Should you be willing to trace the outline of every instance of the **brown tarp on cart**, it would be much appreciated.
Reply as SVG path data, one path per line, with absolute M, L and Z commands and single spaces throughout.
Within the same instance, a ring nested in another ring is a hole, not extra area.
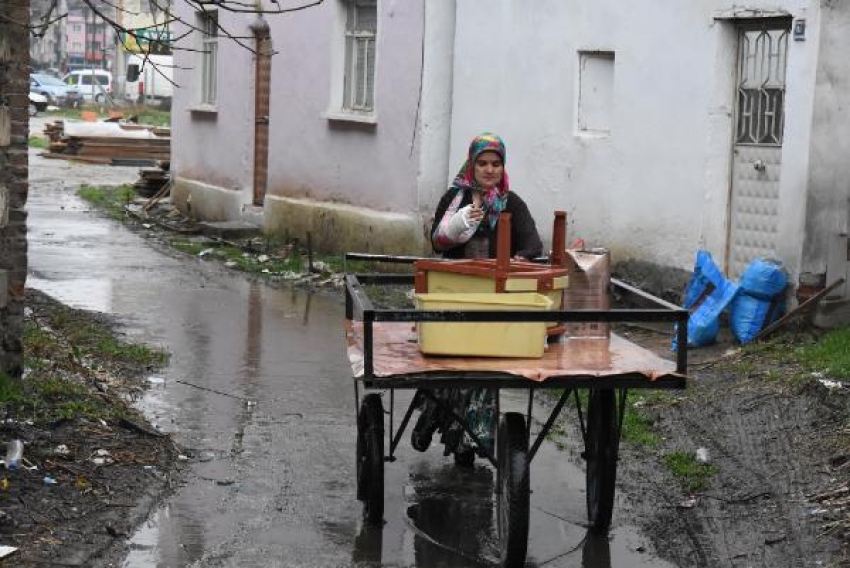
M 677 376 L 674 363 L 613 333 L 607 338 L 566 338 L 561 342 L 549 344 L 542 358 L 527 359 L 507 358 L 476 358 L 424 356 L 419 349 L 413 324 L 406 322 L 380 322 L 373 324 L 373 365 L 375 377 L 402 377 L 406 375 L 433 372 L 491 372 L 512 375 L 539 382 L 552 378 L 585 377 L 606 377 L 633 374 L 643 375 L 651 381 L 663 376 Z M 363 323 L 346 320 L 345 329 L 349 358 L 355 378 L 362 377 L 364 372 Z

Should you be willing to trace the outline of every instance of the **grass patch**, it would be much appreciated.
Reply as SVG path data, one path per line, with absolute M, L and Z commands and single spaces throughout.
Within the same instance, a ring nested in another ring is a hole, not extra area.
M 182 239 L 172 239 L 169 244 L 174 248 L 191 255 L 197 255 L 197 254 L 209 247 L 206 243 L 201 243 L 194 241 Z
M 663 392 L 638 392 L 631 390 L 628 396 L 622 426 L 621 437 L 623 441 L 640 448 L 655 449 L 661 445 L 661 438 L 654 428 L 655 421 L 651 417 L 649 410 L 654 405 L 670 404 L 674 399 L 671 395 Z M 586 420 L 589 395 L 587 389 L 580 389 L 576 391 L 584 420 Z M 554 426 L 550 433 L 551 439 L 558 446 L 558 438 L 567 435 L 561 426 Z M 558 400 L 563 393 L 563 389 L 543 389 L 544 395 L 554 401 Z M 574 398 L 575 394 L 570 394 L 570 400 L 565 403 L 565 412 L 575 405 Z M 619 409 L 619 391 L 616 404 Z
M 108 323 L 52 301 L 46 301 L 33 306 L 31 315 L 26 318 L 23 331 L 24 359 L 27 371 L 23 379 L 15 380 L 0 375 L 0 402 L 6 415 L 22 420 L 32 420 L 37 423 L 48 423 L 60 419 L 86 418 L 91 419 L 108 419 L 134 416 L 135 412 L 122 402 L 103 395 L 94 385 L 106 376 L 119 376 L 144 372 L 148 368 L 161 366 L 167 362 L 167 353 L 149 346 L 125 341 L 119 337 Z
M 93 323 L 81 324 L 72 317 L 67 317 L 70 310 L 66 309 L 60 311 L 54 318 L 52 324 L 64 337 L 69 356 L 79 361 L 98 361 L 102 364 L 144 366 L 158 366 L 167 362 L 167 354 L 163 351 L 141 344 L 126 342 L 116 337 L 111 329 L 104 325 Z
M 796 358 L 809 370 L 822 372 L 836 378 L 850 378 L 850 326 L 829 332 L 813 344 L 805 345 L 798 348 L 795 353 Z
M 132 116 L 136 116 L 139 124 L 163 127 L 170 127 L 171 119 L 171 115 L 170 111 L 164 111 L 147 107 L 135 107 L 131 108 L 122 109 L 123 116 L 128 118 Z M 59 108 L 58 110 L 44 111 L 46 116 L 80 120 L 82 111 L 88 111 L 95 112 L 98 118 L 108 118 L 108 113 L 101 112 L 100 107 L 96 106 L 87 105 L 77 108 Z
M 80 119 L 82 110 L 94 110 L 97 112 L 95 109 L 90 109 L 81 107 L 79 108 L 58 108 L 55 110 L 46 110 L 43 114 L 50 117 L 61 118 Z
M 214 242 L 201 242 L 183 239 L 175 239 L 170 241 L 171 246 L 188 254 L 199 255 L 205 251 L 210 251 L 203 256 L 223 261 L 233 268 L 244 272 L 277 274 L 286 273 L 301 273 L 305 268 L 306 261 L 299 252 L 280 257 L 273 254 L 257 254 L 253 252 L 248 252 L 243 248 L 230 244 L 225 244 Z
M 5 373 L 0 373 L 0 404 L 7 404 L 17 402 L 21 400 L 22 392 L 20 382 L 9 378 Z
M 679 479 L 685 492 L 688 493 L 694 493 L 704 488 L 712 477 L 718 473 L 719 469 L 716 465 L 703 463 L 698 462 L 695 454 L 687 452 L 675 452 L 668 454 L 665 458 L 666 465 L 672 474 Z
M 623 419 L 621 436 L 623 440 L 636 446 L 653 449 L 660 445 L 661 440 L 658 434 L 653 431 L 654 421 L 650 418 L 648 413 L 644 410 L 645 406 L 641 405 L 641 401 L 646 404 L 646 395 L 641 394 L 637 395 L 631 395 L 627 400 L 625 414 Z
M 132 115 L 136 116 L 139 124 L 150 125 L 160 127 L 170 127 L 171 121 L 171 114 L 169 111 L 165 111 L 154 109 L 147 107 L 138 107 L 132 110 L 128 110 L 124 112 L 124 116 L 128 117 Z
M 123 185 L 115 188 L 86 185 L 82 185 L 77 193 L 78 196 L 105 211 L 113 218 L 120 219 L 126 215 L 126 206 L 136 195 L 135 191 L 131 185 Z
M 37 136 L 30 136 L 28 141 L 29 147 L 39 149 L 46 149 L 48 146 L 48 142 L 45 138 Z

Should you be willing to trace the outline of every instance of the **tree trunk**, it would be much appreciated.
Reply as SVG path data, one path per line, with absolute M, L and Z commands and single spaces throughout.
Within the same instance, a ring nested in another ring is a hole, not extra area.
M 20 377 L 23 366 L 22 334 L 23 325 L 24 292 L 27 270 L 26 213 L 25 208 L 28 189 L 29 77 L 29 0 L 0 0 L 0 64 L 0 372 L 11 377 Z

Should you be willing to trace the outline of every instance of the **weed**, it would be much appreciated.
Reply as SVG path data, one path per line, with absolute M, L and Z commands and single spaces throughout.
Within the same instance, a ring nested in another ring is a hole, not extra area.
M 151 349 L 150 347 L 139 344 L 134 344 L 122 342 L 113 337 L 106 337 L 99 340 L 94 347 L 93 354 L 99 358 L 104 359 L 119 359 L 130 363 L 144 365 L 164 365 L 167 361 L 167 354 L 163 351 Z
M 703 489 L 711 478 L 719 472 L 719 468 L 713 464 L 700 463 L 696 458 L 695 453 L 685 452 L 673 452 L 665 456 L 665 463 L 672 474 L 679 479 L 682 485 L 683 489 L 686 493 L 693 493 Z
M 816 343 L 799 347 L 794 353 L 797 359 L 807 368 L 811 370 L 823 372 L 833 377 L 842 378 L 850 377 L 850 326 L 829 332 Z
M 140 124 L 153 126 L 166 127 L 170 126 L 171 118 L 170 112 L 144 107 L 124 109 L 124 117 L 135 116 Z M 82 110 L 94 111 L 99 118 L 107 118 L 106 113 L 101 113 L 98 107 L 90 105 L 72 109 L 66 108 L 61 108 L 56 110 L 46 111 L 45 115 L 61 118 L 69 118 L 80 119 Z
M 622 435 L 623 439 L 635 445 L 650 448 L 657 448 L 660 443 L 660 437 L 652 430 L 654 423 L 643 410 L 641 407 L 637 407 L 632 403 L 627 404 L 622 426 Z
M 22 393 L 20 385 L 20 382 L 10 378 L 4 373 L 0 373 L 0 404 L 6 404 L 12 402 L 17 402 L 21 399 Z
M 206 244 L 184 239 L 175 239 L 170 241 L 169 245 L 176 249 L 191 255 L 197 255 L 204 249 L 208 248 Z
M 28 143 L 29 147 L 39 149 L 47 149 L 48 143 L 46 139 L 42 137 L 34 136 L 30 136 Z
M 14 380 L 0 375 L 0 403 L 11 415 L 43 423 L 65 418 L 107 419 L 125 416 L 133 412 L 122 403 L 110 403 L 88 382 L 93 368 L 101 369 L 108 373 L 122 372 L 129 368 L 163 365 L 166 361 L 167 353 L 147 346 L 121 341 L 108 324 L 81 316 L 73 309 L 56 304 L 51 309 L 34 311 L 24 322 L 24 353 L 27 372 L 24 379 Z
M 756 369 L 756 365 L 754 361 L 747 359 L 739 359 L 732 364 L 730 368 L 731 372 L 737 375 L 742 376 L 749 376 L 754 373 Z
M 171 112 L 159 110 L 147 107 L 143 107 L 137 111 L 139 112 L 131 111 L 124 112 L 126 117 L 132 113 L 136 116 L 139 124 L 161 127 L 170 127 L 171 121 Z
M 135 191 L 131 185 L 123 185 L 116 188 L 102 187 L 87 185 L 82 185 L 77 193 L 81 198 L 106 211 L 112 218 L 121 219 L 126 215 L 126 206 L 136 195 Z

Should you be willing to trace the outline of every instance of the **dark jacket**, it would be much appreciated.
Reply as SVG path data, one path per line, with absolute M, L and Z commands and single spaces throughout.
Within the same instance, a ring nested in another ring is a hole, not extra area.
M 524 201 L 515 192 L 509 192 L 504 212 L 511 213 L 511 256 L 521 256 L 528 259 L 532 259 L 542 254 L 542 243 L 536 228 L 535 223 Z M 442 197 L 438 204 L 431 230 L 432 236 L 450 204 L 456 195 L 457 189 L 451 187 Z M 495 258 L 497 243 L 496 232 L 498 228 L 498 224 L 492 230 L 485 217 L 475 235 L 483 235 L 489 237 L 489 244 L 490 258 Z M 465 245 L 461 245 L 442 251 L 434 251 L 442 254 L 446 258 L 464 258 Z M 459 207 L 463 207 L 473 202 L 470 192 L 466 191 Z

